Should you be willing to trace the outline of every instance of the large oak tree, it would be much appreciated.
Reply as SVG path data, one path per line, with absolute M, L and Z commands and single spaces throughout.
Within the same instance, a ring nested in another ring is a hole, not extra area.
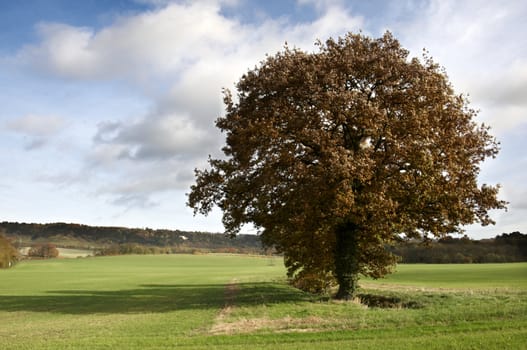
M 289 276 L 299 278 L 313 276 L 328 281 L 335 279 L 339 286 L 336 298 L 348 299 L 354 296 L 359 274 L 381 277 L 389 272 L 396 260 L 384 247 L 402 235 L 409 237 L 438 237 L 462 231 L 462 226 L 476 222 L 486 225 L 494 222 L 487 213 L 492 209 L 504 208 L 506 203 L 497 199 L 498 186 L 478 185 L 479 164 L 486 158 L 497 156 L 498 144 L 485 127 L 474 122 L 476 112 L 470 108 L 465 96 L 455 94 L 444 70 L 425 54 L 422 59 L 410 58 L 408 53 L 389 32 L 377 39 L 351 33 L 342 38 L 318 43 L 318 51 L 313 53 L 287 48 L 262 62 L 243 76 L 237 84 L 237 97 L 225 89 L 226 114 L 215 122 L 226 135 L 223 159 L 209 159 L 210 169 L 196 171 L 196 184 L 192 186 L 188 204 L 198 213 L 207 214 L 215 204 L 223 211 L 223 222 L 227 233 L 235 235 L 245 223 L 253 223 L 260 231 L 263 242 L 274 247 L 284 254 Z

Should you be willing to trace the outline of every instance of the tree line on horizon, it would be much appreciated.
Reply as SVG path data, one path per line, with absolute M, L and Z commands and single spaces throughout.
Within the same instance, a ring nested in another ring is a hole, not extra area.
M 233 239 L 222 234 L 204 232 L 161 229 L 94 226 L 70 223 L 51 223 L 47 224 L 8 222 L 0 222 L 0 229 L 19 246 L 30 246 L 34 244 L 50 242 L 64 248 L 75 248 L 90 249 L 96 251 L 112 251 L 116 254 L 136 253 L 140 250 L 132 247 L 163 247 L 180 248 L 171 250 L 171 252 L 189 252 L 193 249 L 210 250 L 216 251 L 220 250 L 243 253 L 263 253 L 263 247 L 259 240 L 253 235 L 240 235 Z M 152 249 L 149 251 L 142 249 L 148 253 L 156 253 L 161 251 Z
M 191 232 L 176 230 L 157 230 L 145 228 L 104 227 L 62 223 L 42 224 L 9 222 L 0 222 L 0 232 L 4 232 L 4 242 L 9 241 L 13 247 L 29 246 L 37 247 L 47 243 L 53 243 L 58 247 L 91 249 L 99 255 L 146 254 L 187 253 L 212 252 L 264 254 L 275 252 L 271 250 L 265 251 L 258 235 L 239 235 L 234 238 L 221 234 L 202 232 Z M 399 257 L 401 263 L 498 263 L 527 261 L 527 234 L 516 232 L 502 234 L 490 239 L 474 240 L 466 236 L 458 238 L 450 237 L 427 241 L 413 240 L 402 240 L 385 248 L 390 252 Z M 13 250 L 4 249 L 4 244 L 0 250 L 0 257 L 9 254 L 13 258 Z
M 517 231 L 510 233 L 504 233 L 495 237 L 490 239 L 474 240 L 466 236 L 459 238 L 454 238 L 449 236 L 436 240 L 428 242 L 418 241 L 403 241 L 391 247 L 390 250 L 393 254 L 400 257 L 402 263 L 432 263 L 436 264 L 453 263 L 496 263 L 519 262 L 527 261 L 527 235 Z

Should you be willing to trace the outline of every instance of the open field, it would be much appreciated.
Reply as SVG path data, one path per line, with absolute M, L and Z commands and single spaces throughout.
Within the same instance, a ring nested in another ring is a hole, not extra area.
M 396 274 L 380 281 L 362 280 L 362 299 L 380 303 L 390 299 L 389 308 L 365 306 L 356 302 L 339 302 L 311 296 L 289 287 L 284 281 L 285 271 L 279 258 L 214 255 L 155 255 L 26 261 L 9 270 L 0 271 L 0 349 L 166 349 L 170 348 L 209 349 L 440 349 L 527 349 L 527 263 L 475 265 L 400 265 Z
M 59 248 L 61 247 L 57 248 L 59 251 L 59 257 L 62 258 L 76 258 L 83 257 L 92 256 L 94 255 L 93 250 L 82 249 L 64 248 Z
M 58 247 L 59 254 L 59 258 L 75 258 L 82 257 L 93 256 L 94 254 L 93 250 L 83 249 L 66 248 Z M 23 247 L 19 249 L 20 253 L 26 256 L 31 248 L 32 247 Z

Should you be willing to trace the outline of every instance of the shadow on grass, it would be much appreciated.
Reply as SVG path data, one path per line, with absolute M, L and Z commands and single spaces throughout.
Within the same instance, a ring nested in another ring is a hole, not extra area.
M 90 290 L 65 290 L 49 291 L 48 295 L 26 296 L 0 296 L 0 311 L 15 312 L 19 311 L 46 312 L 65 314 L 103 314 L 126 313 L 160 313 L 178 310 L 220 308 L 225 305 L 225 286 L 212 284 L 180 285 L 157 285 L 142 285 L 135 289 L 110 291 Z M 234 299 L 234 304 L 241 306 L 278 303 L 296 301 L 309 301 L 309 296 L 296 290 L 280 284 L 262 282 L 264 283 L 239 283 L 240 288 Z

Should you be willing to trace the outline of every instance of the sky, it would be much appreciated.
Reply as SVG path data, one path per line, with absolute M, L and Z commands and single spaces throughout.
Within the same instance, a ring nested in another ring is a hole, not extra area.
M 102 226 L 148 227 L 197 231 L 224 232 L 218 209 L 207 216 L 195 216 L 186 205 L 188 191 L 194 180 L 194 169 L 206 167 L 208 155 L 219 158 L 225 137 L 214 127 L 214 121 L 223 114 L 222 87 L 233 90 L 240 77 L 264 59 L 282 49 L 285 44 L 311 52 L 315 52 L 314 42 L 356 31 L 378 38 L 388 29 L 414 57 L 420 57 L 424 48 L 445 69 L 457 93 L 468 94 L 473 108 L 480 111 L 475 122 L 487 124 L 502 145 L 498 158 L 482 163 L 479 183 L 501 184 L 500 198 L 510 202 L 507 211 L 491 212 L 496 226 L 466 226 L 469 237 L 484 238 L 515 231 L 527 233 L 527 23 L 527 2 L 523 0 L 498 1 L 494 0 L 395 0 L 391 1 L 269 0 L 265 1 L 233 0 L 175 1 L 161 0 L 0 0 L 0 221 L 34 222 L 39 223 L 63 222 Z

